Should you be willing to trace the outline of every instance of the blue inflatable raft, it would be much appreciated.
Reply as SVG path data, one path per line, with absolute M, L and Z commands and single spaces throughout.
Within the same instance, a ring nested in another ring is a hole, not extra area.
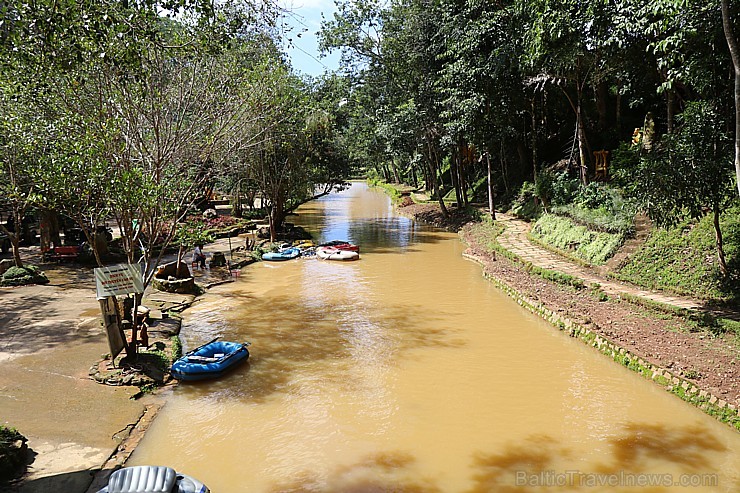
M 249 353 L 247 347 L 250 343 L 240 343 L 214 340 L 189 352 L 172 364 L 171 373 L 175 379 L 186 381 L 192 381 L 219 377 L 240 363 L 248 359 Z
M 296 258 L 301 255 L 301 250 L 295 247 L 291 247 L 286 249 L 279 252 L 269 252 L 262 255 L 262 260 L 275 261 L 283 261 L 292 259 Z

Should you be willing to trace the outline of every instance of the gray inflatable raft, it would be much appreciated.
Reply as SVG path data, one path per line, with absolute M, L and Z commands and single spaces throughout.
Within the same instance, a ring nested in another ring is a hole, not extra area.
M 115 471 L 110 477 L 106 487 L 98 491 L 98 493 L 209 493 L 209 489 L 203 484 L 194 478 L 178 473 L 173 468 L 158 466 L 132 466 Z

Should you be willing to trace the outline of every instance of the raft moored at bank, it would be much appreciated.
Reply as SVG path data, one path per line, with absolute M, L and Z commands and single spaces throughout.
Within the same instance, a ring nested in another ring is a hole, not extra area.
M 100 493 L 209 493 L 210 491 L 205 485 L 196 479 L 180 473 L 169 467 L 157 466 L 134 466 L 117 470 L 110 476 L 107 486 L 97 492 Z
M 240 363 L 248 359 L 249 353 L 247 347 L 250 343 L 242 343 L 214 340 L 191 351 L 179 359 L 172 365 L 171 373 L 175 379 L 186 381 L 192 381 L 219 377 Z
M 359 254 L 355 251 L 328 246 L 316 247 L 316 255 L 320 258 L 326 260 L 352 261 L 359 259 Z
M 278 252 L 268 252 L 262 255 L 262 260 L 273 261 L 284 261 L 296 258 L 301 255 L 301 250 L 295 247 L 291 247 Z

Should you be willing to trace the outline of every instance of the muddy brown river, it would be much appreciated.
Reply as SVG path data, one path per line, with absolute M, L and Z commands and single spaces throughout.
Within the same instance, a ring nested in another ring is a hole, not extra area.
M 263 262 L 246 267 L 237 282 L 211 289 L 187 315 L 182 333 L 186 350 L 220 335 L 225 340 L 252 342 L 250 362 L 220 380 L 177 386 L 128 464 L 164 464 L 203 480 L 214 493 L 263 492 L 527 492 L 531 491 L 706 492 L 740 491 L 740 437 L 738 433 L 528 313 L 481 277 L 481 267 L 460 257 L 464 247 L 455 234 L 440 232 L 394 214 L 388 197 L 356 182 L 350 189 L 303 206 L 291 220 L 310 229 L 318 240 L 347 239 L 362 245 L 359 262 L 336 262 L 305 258 L 279 263 Z

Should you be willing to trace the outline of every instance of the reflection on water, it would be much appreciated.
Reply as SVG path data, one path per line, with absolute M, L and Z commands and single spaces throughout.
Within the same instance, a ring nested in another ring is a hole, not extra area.
M 734 491 L 740 488 L 740 437 L 734 432 L 527 313 L 481 278 L 479 267 L 460 258 L 463 247 L 455 235 L 437 231 L 394 215 L 387 197 L 357 183 L 349 190 L 303 206 L 293 221 L 310 229 L 318 240 L 347 239 L 361 245 L 361 260 L 349 263 L 303 259 L 277 264 L 259 263 L 246 268 L 238 282 L 213 288 L 197 306 L 187 312 L 182 335 L 188 348 L 214 338 L 252 342 L 250 362 L 220 380 L 178 386 L 133 457 L 132 464 L 166 464 L 204 480 L 214 492 L 304 492 L 672 491 Z M 718 486 L 683 488 L 673 485 L 594 487 L 583 482 L 549 485 L 548 478 L 560 478 L 567 470 L 602 478 L 614 474 L 663 474 L 678 479 L 683 474 L 717 474 Z

